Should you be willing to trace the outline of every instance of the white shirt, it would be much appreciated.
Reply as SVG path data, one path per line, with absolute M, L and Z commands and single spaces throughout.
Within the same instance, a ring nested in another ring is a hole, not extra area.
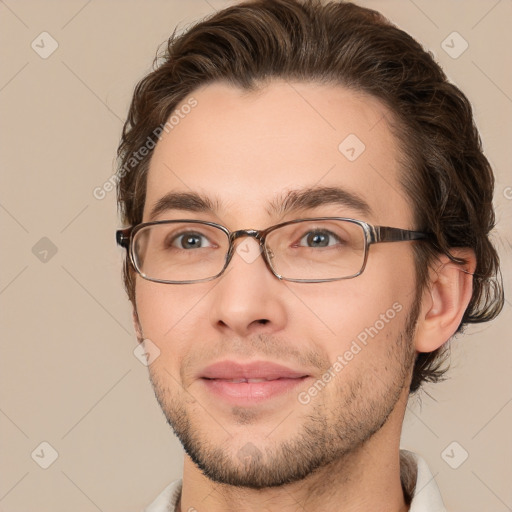
M 409 512 L 446 512 L 437 484 L 424 459 L 416 454 L 406 450 L 400 450 L 401 462 L 410 464 L 416 471 L 416 477 L 415 486 L 412 486 L 406 490 L 412 497 Z M 177 503 L 180 497 L 181 493 L 182 480 L 180 479 L 167 486 L 159 496 L 146 508 L 141 512 L 175 512 Z M 404 480 L 403 484 L 408 485 Z

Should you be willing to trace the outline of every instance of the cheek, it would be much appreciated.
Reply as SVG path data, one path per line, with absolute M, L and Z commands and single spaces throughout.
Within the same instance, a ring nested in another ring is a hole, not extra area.
M 295 315 L 301 325 L 303 332 L 308 334 L 308 338 L 323 344 L 328 348 L 331 358 L 346 350 L 352 341 L 357 339 L 363 342 L 368 339 L 390 337 L 394 327 L 401 327 L 406 308 L 402 301 L 396 299 L 398 294 L 389 289 L 379 293 L 374 289 L 365 290 L 358 286 L 344 285 L 332 283 L 323 283 L 320 291 L 306 291 L 294 290 L 298 299 L 295 304 L 289 303 L 289 308 L 296 308 Z
M 371 352 L 375 352 L 376 357 L 384 356 L 386 352 L 405 326 L 408 312 L 415 297 L 415 277 L 412 257 L 405 257 L 389 245 L 386 249 L 390 249 L 389 254 L 371 254 L 366 268 L 363 274 L 353 279 L 309 286 L 296 284 L 293 291 L 298 300 L 290 299 L 289 310 L 295 310 L 295 315 L 310 339 L 324 340 L 331 360 L 350 348 L 352 342 L 358 341 L 360 345 L 370 347 L 370 342 L 380 342 L 371 344 Z
M 163 354 L 172 353 L 178 356 L 190 342 L 191 335 L 198 333 L 198 326 L 202 325 L 206 318 L 204 309 L 206 301 L 201 300 L 208 292 L 204 285 L 184 286 L 154 283 L 140 278 L 136 285 L 136 302 L 139 319 L 142 327 L 144 336 L 154 342 L 159 348 Z
M 157 283 L 153 283 L 138 278 L 136 286 L 136 304 L 139 318 L 145 337 L 152 339 L 161 339 L 166 330 L 173 324 L 173 317 L 175 310 L 168 294 L 163 288 L 166 285 L 161 285 Z

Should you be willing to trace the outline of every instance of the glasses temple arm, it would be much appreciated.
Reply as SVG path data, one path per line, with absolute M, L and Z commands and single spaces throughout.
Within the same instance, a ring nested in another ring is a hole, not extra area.
M 130 248 L 129 247 L 130 239 L 132 228 L 127 228 L 125 229 L 116 231 L 116 238 L 117 244 L 126 249 Z
M 396 228 L 380 226 L 375 226 L 371 232 L 371 243 L 382 242 L 408 241 L 417 240 L 427 240 L 432 239 L 432 235 L 423 232 L 407 230 Z

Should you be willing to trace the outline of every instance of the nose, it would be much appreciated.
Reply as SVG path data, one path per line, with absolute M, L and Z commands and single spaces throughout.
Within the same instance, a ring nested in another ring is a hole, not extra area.
M 211 321 L 217 329 L 243 337 L 251 334 L 274 333 L 284 328 L 287 316 L 285 300 L 286 292 L 284 283 L 274 276 L 267 266 L 261 253 L 261 246 L 253 237 L 249 236 L 236 241 L 232 258 L 225 272 L 220 278 L 210 293 L 212 304 L 210 311 Z

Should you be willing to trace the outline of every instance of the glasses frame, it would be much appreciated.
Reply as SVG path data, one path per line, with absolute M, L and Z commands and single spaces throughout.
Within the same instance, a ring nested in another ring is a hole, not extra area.
M 166 284 L 190 284 L 209 281 L 219 278 L 225 271 L 234 255 L 234 242 L 241 237 L 246 236 L 256 239 L 262 249 L 261 253 L 267 267 L 278 279 L 291 282 L 311 283 L 330 282 L 354 278 L 362 274 L 367 264 L 369 249 L 372 244 L 388 242 L 396 242 L 422 240 L 432 240 L 432 235 L 428 233 L 384 226 L 375 226 L 360 220 L 343 217 L 308 217 L 280 223 L 262 230 L 246 229 L 231 231 L 222 225 L 209 221 L 185 219 L 154 221 L 142 223 L 116 231 L 116 243 L 128 251 L 131 264 L 140 276 L 149 281 Z M 349 276 L 338 278 L 314 279 L 293 279 L 284 277 L 277 272 L 272 265 L 270 253 L 270 248 L 266 247 L 266 238 L 268 234 L 281 227 L 306 221 L 325 221 L 323 220 L 345 221 L 359 225 L 363 229 L 365 242 L 363 263 L 361 269 L 356 273 Z M 178 281 L 160 280 L 146 276 L 137 265 L 133 254 L 134 246 L 133 241 L 137 232 L 148 226 L 173 223 L 188 223 L 201 224 L 217 228 L 225 233 L 228 238 L 229 244 L 223 268 L 219 273 L 211 277 L 195 280 Z

